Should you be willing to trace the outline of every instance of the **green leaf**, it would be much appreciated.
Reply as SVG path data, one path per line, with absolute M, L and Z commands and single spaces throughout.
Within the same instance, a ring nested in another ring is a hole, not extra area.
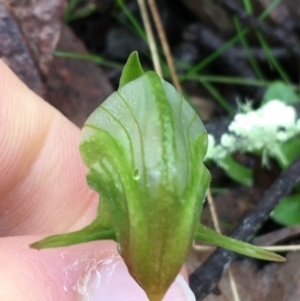
M 83 243 L 92 241 L 101 240 L 116 240 L 116 235 L 113 229 L 113 225 L 112 220 L 110 216 L 105 202 L 99 202 L 96 219 L 89 225 L 84 228 L 80 230 L 64 234 L 54 235 L 47 237 L 40 241 L 34 243 L 29 246 L 32 248 L 39 249 L 60 247 Z M 90 176 L 89 174 L 87 177 L 88 184 L 91 181 Z
M 115 235 L 114 230 L 110 229 L 99 231 L 99 228 L 95 225 L 92 224 L 81 230 L 65 234 L 55 235 L 47 237 L 41 240 L 30 245 L 31 248 L 37 249 L 52 248 L 68 246 L 76 244 L 84 243 L 92 241 L 101 240 L 117 240 Z
M 299 193 L 291 196 L 288 196 L 283 199 L 282 200 L 276 207 L 273 211 L 271 215 L 272 218 L 277 222 L 285 226 L 291 226 L 300 224 L 300 195 Z
M 286 104 L 294 104 L 299 102 L 300 100 L 296 93 L 295 93 L 291 87 L 283 82 L 277 81 L 275 81 L 275 82 L 271 84 L 265 93 L 263 98 L 262 105 L 263 105 L 273 100 L 279 100 Z
M 123 69 L 119 85 L 119 89 L 130 82 L 138 78 L 143 75 L 144 75 L 144 72 L 141 65 L 139 59 L 138 54 L 136 51 L 131 53 Z
M 232 157 L 233 156 L 228 156 L 224 158 L 217 161 L 218 165 L 222 168 L 223 168 L 227 175 L 233 179 L 234 180 L 244 185 L 248 186 L 252 186 L 253 182 L 253 172 L 251 169 L 247 168 L 235 161 Z
M 273 149 L 273 153 L 280 166 L 284 169 L 286 169 L 300 154 L 300 140 L 298 137 L 291 139 L 283 143 L 279 146 L 278 147 Z
M 196 240 L 199 240 L 216 245 L 217 246 L 225 248 L 244 255 L 259 259 L 271 261 L 276 261 L 281 262 L 285 261 L 285 258 L 281 256 L 263 249 L 257 246 L 252 245 L 248 243 L 236 240 L 232 238 L 224 236 L 209 228 L 201 224 L 198 226 L 198 230 L 195 237 Z

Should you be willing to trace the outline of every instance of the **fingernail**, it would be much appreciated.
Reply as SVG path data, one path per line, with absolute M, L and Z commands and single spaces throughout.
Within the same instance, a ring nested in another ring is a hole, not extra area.
M 81 296 L 80 301 L 149 301 L 145 293 L 130 275 L 128 272 L 127 268 L 120 256 L 115 256 L 103 261 L 96 267 L 92 267 L 86 271 L 86 273 L 81 280 L 80 289 L 78 291 Z M 182 276 L 178 275 L 176 279 L 166 294 L 162 301 L 195 301 L 195 298 L 188 285 Z

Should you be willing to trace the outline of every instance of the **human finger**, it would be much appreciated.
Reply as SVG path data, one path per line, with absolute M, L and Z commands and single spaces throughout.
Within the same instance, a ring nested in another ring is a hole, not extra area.
M 123 261 L 117 253 L 115 243 L 108 241 L 103 241 L 65 248 L 44 250 L 40 251 L 29 249 L 28 245 L 39 238 L 26 236 L 28 237 L 13 237 L 0 239 L 0 256 L 2 260 L 0 274 L 0 300 L 22 301 L 51 301 L 56 300 L 73 301 L 148 301 L 146 295 L 131 277 Z M 162 301 L 191 301 L 195 299 L 183 277 L 179 275 L 174 282 Z
M 85 179 L 86 169 L 79 155 L 78 147 L 80 136 L 80 131 L 60 113 L 27 88 L 12 72 L 4 63 L 0 61 L 0 164 L 1 168 L 0 185 L 0 236 L 45 233 L 57 233 L 81 227 L 92 220 L 96 211 L 97 202 L 97 195 L 87 187 Z

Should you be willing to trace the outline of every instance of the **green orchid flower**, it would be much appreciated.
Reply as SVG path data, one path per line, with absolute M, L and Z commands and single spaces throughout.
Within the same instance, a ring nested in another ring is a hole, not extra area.
M 141 67 L 136 51 L 130 55 L 124 68 L 120 81 L 119 89 L 114 93 L 98 108 L 90 116 L 83 127 L 80 148 L 81 155 L 89 170 L 87 180 L 90 187 L 98 192 L 101 198 L 96 219 L 88 226 L 81 230 L 66 234 L 50 236 L 32 245 L 36 249 L 66 246 L 95 240 L 108 239 L 115 240 L 119 245 L 119 251 L 125 262 L 131 275 L 144 290 L 150 301 L 160 301 L 180 270 L 195 239 L 206 241 L 250 256 L 268 260 L 282 261 L 282 257 L 259 248 L 221 235 L 199 223 L 204 198 L 210 182 L 210 175 L 203 162 L 207 149 L 207 133 L 199 117 L 185 99 L 168 83 L 151 71 L 145 73 Z

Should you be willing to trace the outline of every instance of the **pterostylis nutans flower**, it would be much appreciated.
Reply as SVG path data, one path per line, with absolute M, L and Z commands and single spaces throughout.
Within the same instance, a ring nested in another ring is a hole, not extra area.
M 186 100 L 169 84 L 152 71 L 144 72 L 138 59 L 137 53 L 132 53 L 125 66 L 121 77 L 119 89 L 115 92 L 90 115 L 83 128 L 79 152 L 89 170 L 87 177 L 88 185 L 99 193 L 100 199 L 97 216 L 93 223 L 83 229 L 72 233 L 51 236 L 33 244 L 34 249 L 65 246 L 96 240 L 107 239 L 115 240 L 119 245 L 119 251 L 125 262 L 131 275 L 144 290 L 150 301 L 160 301 L 180 270 L 195 239 L 199 239 L 251 256 L 263 259 L 281 261 L 282 257 L 254 246 L 225 237 L 199 223 L 204 198 L 210 182 L 210 173 L 202 162 L 206 153 L 208 140 L 206 131 L 199 117 Z

